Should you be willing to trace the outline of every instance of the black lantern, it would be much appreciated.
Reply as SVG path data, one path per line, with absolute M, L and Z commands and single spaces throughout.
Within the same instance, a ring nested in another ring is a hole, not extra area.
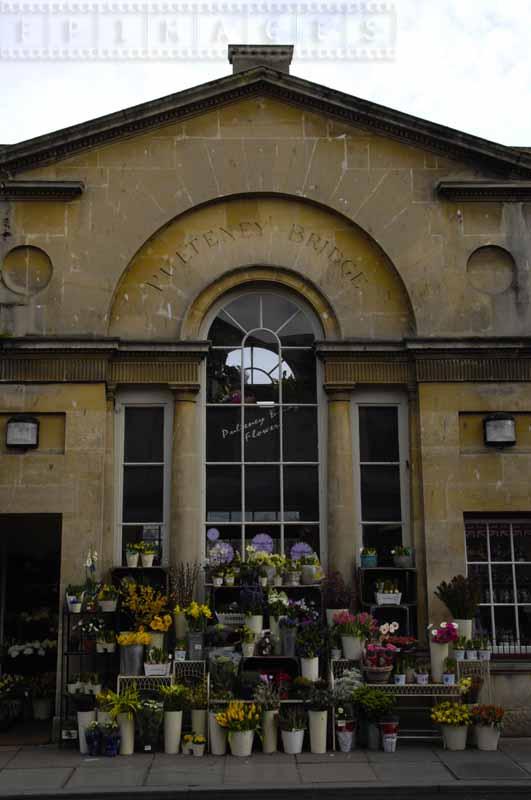
M 515 419 L 511 414 L 500 412 L 491 414 L 484 418 L 484 437 L 485 445 L 492 447 L 505 447 L 514 446 L 516 442 Z
M 7 422 L 6 427 L 6 446 L 9 448 L 23 450 L 37 448 L 39 441 L 39 420 L 32 416 L 20 414 L 10 418 Z

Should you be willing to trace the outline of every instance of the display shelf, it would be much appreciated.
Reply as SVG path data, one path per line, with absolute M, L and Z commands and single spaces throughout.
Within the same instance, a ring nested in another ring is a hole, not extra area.
M 162 686 L 170 686 L 173 682 L 173 675 L 163 676 L 136 676 L 118 675 L 117 680 L 117 693 L 121 694 L 124 690 L 133 686 L 137 688 L 140 692 L 157 691 Z

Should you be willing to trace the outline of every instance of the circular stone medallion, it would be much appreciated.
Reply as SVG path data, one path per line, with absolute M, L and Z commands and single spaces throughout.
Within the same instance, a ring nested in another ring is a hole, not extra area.
M 5 257 L 2 267 L 2 278 L 5 284 L 11 291 L 28 296 L 35 294 L 45 288 L 51 280 L 53 269 L 50 258 L 42 249 L 32 246 L 18 246 L 9 251 Z

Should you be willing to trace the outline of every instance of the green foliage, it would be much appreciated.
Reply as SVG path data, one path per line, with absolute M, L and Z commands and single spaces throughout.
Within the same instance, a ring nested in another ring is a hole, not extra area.
M 138 690 L 135 686 L 130 686 L 125 688 L 121 694 L 113 693 L 109 693 L 111 696 L 109 700 L 111 718 L 116 719 L 119 714 L 125 714 L 130 718 L 137 714 L 141 707 L 142 703 Z
M 480 602 L 481 594 L 480 582 L 476 577 L 470 576 L 457 575 L 453 577 L 449 583 L 443 581 L 435 590 L 436 597 L 444 604 L 455 619 L 471 619 L 474 617 Z
M 307 727 L 307 717 L 306 713 L 302 708 L 295 706 L 284 706 L 279 716 L 279 726 L 281 730 L 288 731 L 296 731 L 305 730 Z
M 354 691 L 352 698 L 355 706 L 359 709 L 360 714 L 368 720 L 374 722 L 389 714 L 394 710 L 396 703 L 396 699 L 394 695 L 382 690 L 369 685 L 363 685 Z
M 159 689 L 159 694 L 163 703 L 164 711 L 183 711 L 190 707 L 190 694 L 188 688 L 181 684 L 175 684 L 168 686 L 161 686 Z

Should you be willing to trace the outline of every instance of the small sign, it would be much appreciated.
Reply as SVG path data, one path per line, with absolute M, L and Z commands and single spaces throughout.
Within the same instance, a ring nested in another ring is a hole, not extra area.
M 6 427 L 6 447 L 31 448 L 36 448 L 38 445 L 39 431 L 39 420 L 33 417 L 23 416 L 19 416 L 8 419 Z

